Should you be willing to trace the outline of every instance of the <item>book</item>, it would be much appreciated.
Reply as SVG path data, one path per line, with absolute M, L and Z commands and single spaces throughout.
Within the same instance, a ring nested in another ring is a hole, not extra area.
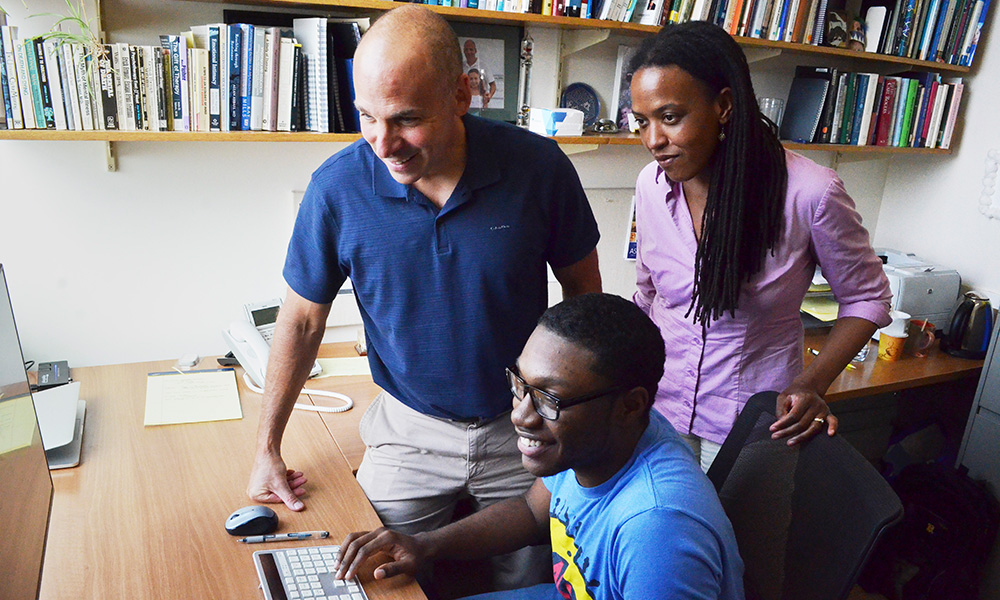
M 226 26 L 229 32 L 227 61 L 229 65 L 228 72 L 228 88 L 227 92 L 228 98 L 229 125 L 227 130 L 236 131 L 241 129 L 242 106 L 242 97 L 240 91 L 240 84 L 242 77 L 242 43 L 243 36 L 242 29 L 239 24 L 231 24 Z
M 833 124 L 833 118 L 836 106 L 837 98 L 837 89 L 839 81 L 839 74 L 838 70 L 834 68 L 830 68 L 830 82 L 824 102 L 823 110 L 821 116 L 819 126 L 813 141 L 817 143 L 830 143 Z
M 43 49 L 43 40 L 40 36 L 25 41 L 26 60 L 28 64 L 29 77 L 32 88 L 32 94 L 35 102 L 36 122 L 40 128 L 51 129 L 56 129 L 54 112 L 47 77 L 47 69 Z
M 274 100 L 275 108 L 274 131 L 291 131 L 292 111 L 292 99 L 295 76 L 294 67 L 294 58 L 295 42 L 293 38 L 285 37 L 278 39 L 277 89 Z
M 928 60 L 942 62 L 944 51 L 951 33 L 951 29 L 955 16 L 956 12 L 960 13 L 960 6 L 964 0 L 949 0 L 948 6 L 941 24 L 937 33 L 937 42 L 932 49 L 933 55 L 929 53 Z
M 813 30 L 813 45 L 824 45 L 826 38 L 826 21 L 828 13 L 828 0 L 821 0 L 817 12 L 816 23 Z
M 876 99 L 878 75 L 873 73 L 861 73 L 859 76 L 861 83 L 858 94 L 857 111 L 854 118 L 855 126 L 852 132 L 851 143 L 855 145 L 867 145 L 873 109 Z
M 220 25 L 208 25 L 208 51 L 209 63 L 208 67 L 209 87 L 209 131 L 222 131 L 221 71 L 221 61 L 222 57 L 221 48 Z
M 642 9 L 640 13 L 639 20 L 639 24 L 658 26 L 664 9 L 664 2 L 670 0 L 645 0 L 642 4 Z
M 850 143 L 857 94 L 858 78 L 858 73 L 848 73 L 847 86 L 841 120 L 841 125 L 836 143 L 845 144 Z
M 306 86 L 306 68 L 301 45 L 296 42 L 294 45 L 293 72 L 292 93 L 290 126 L 292 131 L 305 131 L 305 119 L 304 98 Z
M 876 145 L 876 138 L 878 119 L 880 112 L 882 99 L 884 94 L 885 76 L 879 75 L 877 79 L 876 91 L 874 97 L 870 118 L 869 127 L 866 136 L 866 140 L 865 144 L 870 145 Z
M 168 119 L 170 130 L 182 130 L 181 120 L 182 116 L 180 77 L 179 42 L 176 38 L 179 36 L 167 35 L 160 35 L 160 47 L 167 50 L 169 58 L 170 86 L 170 106 Z
M 905 0 L 905 4 L 902 5 L 902 12 L 898 24 L 896 43 L 893 53 L 898 56 L 905 56 L 905 52 L 911 33 L 916 4 L 916 0 Z
M 905 147 L 909 145 L 909 139 L 913 124 L 913 114 L 917 101 L 920 87 L 920 83 L 915 79 L 910 79 L 903 109 L 903 119 L 899 137 L 899 141 L 898 146 Z
M 0 27 L 0 50 L 4 63 L 10 98 L 11 117 L 8 121 L 8 128 L 21 129 L 26 127 L 22 111 L 22 105 L 23 93 L 20 88 L 19 77 L 17 70 L 17 54 L 15 49 L 17 42 L 17 27 L 5 25 Z
M 921 34 L 919 37 L 919 51 L 915 53 L 915 58 L 922 60 L 926 60 L 934 34 L 934 29 L 937 22 L 942 0 L 926 0 L 927 10 L 923 18 L 921 28 Z
M 117 94 L 117 110 L 119 122 L 119 129 L 125 131 L 135 131 L 134 113 L 132 109 L 131 76 L 129 67 L 128 48 L 127 44 L 121 43 L 112 44 L 112 62 Z
M 252 108 L 254 89 L 254 63 L 255 57 L 254 52 L 256 47 L 255 34 L 255 28 L 252 24 L 239 23 L 242 34 L 240 53 L 241 68 L 239 93 L 241 98 L 240 102 L 241 108 L 239 130 L 250 131 L 252 127 Z
M 330 40 L 329 46 L 332 58 L 336 64 L 339 78 L 339 105 L 343 113 L 344 132 L 360 132 L 360 115 L 354 107 L 353 80 L 353 59 L 364 29 L 367 29 L 368 21 L 364 21 L 331 19 L 328 25 Z
M 0 128 L 5 129 L 13 129 L 13 115 L 11 103 L 11 95 L 10 82 L 7 75 L 7 71 L 6 62 L 3 57 L 2 51 L 3 39 L 3 32 L 0 28 L 0 109 Z M 14 94 L 16 97 L 19 93 L 16 88 L 16 74 L 14 80 Z
M 157 106 L 159 125 L 159 131 L 169 131 L 172 117 L 172 105 L 170 75 L 169 69 L 170 63 L 170 52 L 160 47 L 152 46 L 156 65 Z
M 265 44 L 265 27 L 255 26 L 252 37 L 253 43 L 252 54 L 247 53 L 252 61 L 252 71 L 248 76 L 248 87 L 250 87 L 250 105 L 249 126 L 250 130 L 258 131 L 262 129 L 263 117 L 263 98 L 265 82 L 263 76 Z
M 143 130 L 147 129 L 145 122 L 145 115 L 143 95 L 143 79 L 140 73 L 141 66 L 138 57 L 137 46 L 128 45 L 127 48 L 127 55 L 129 65 L 129 73 L 131 82 L 132 96 L 130 105 L 134 120 L 135 126 L 135 130 Z M 126 55 L 123 53 L 123 60 L 125 60 Z
M 60 65 L 60 54 L 56 49 L 56 44 L 53 39 L 42 40 L 41 46 L 36 45 L 36 50 L 39 54 L 40 59 L 44 61 L 45 77 L 45 82 L 49 89 L 49 95 L 51 99 L 51 104 L 57 130 L 70 130 L 70 119 L 67 115 L 67 108 L 62 84 L 63 80 Z M 43 68 L 40 61 L 39 68 Z
M 927 138 L 940 84 L 938 81 L 933 81 L 924 99 L 921 111 L 920 130 L 917 135 L 915 141 L 915 147 L 926 147 L 927 143 Z
M 985 0 L 978 20 L 975 25 L 975 29 L 970 45 L 959 63 L 964 66 L 971 66 L 973 61 L 987 13 L 990 7 L 991 0 Z
M 850 77 L 850 73 L 846 72 L 842 72 L 838 74 L 839 78 L 837 85 L 837 97 L 834 107 L 831 131 L 830 136 L 830 143 L 838 144 L 842 127 L 848 84 Z
M 327 18 L 299 18 L 292 21 L 295 37 L 301 45 L 304 63 L 308 73 L 306 78 L 307 88 L 305 96 L 307 113 L 306 122 L 310 130 L 325 133 L 331 132 L 328 91 L 329 87 L 328 79 L 329 75 L 327 47 Z
M 964 31 L 965 23 L 976 0 L 961 0 L 960 4 L 956 8 L 947 40 L 938 61 L 951 64 L 955 49 L 959 39 Z
M 962 39 L 961 43 L 958 44 L 955 59 L 955 64 L 961 64 L 966 53 L 972 42 L 972 39 L 976 31 L 976 26 L 980 19 L 980 15 L 984 6 L 984 0 L 976 0 L 968 21 L 966 27 L 965 34 Z
M 949 96 L 953 88 L 945 83 L 941 83 L 938 88 L 932 113 L 931 120 L 928 130 L 928 136 L 924 147 L 933 148 L 938 147 L 941 130 L 942 116 Z
M 915 85 L 916 81 L 906 78 L 900 78 L 900 84 L 897 90 L 897 95 L 896 104 L 894 108 L 893 125 L 892 124 L 890 145 L 896 147 L 900 147 L 900 141 L 902 137 L 904 121 L 907 105 L 910 99 L 911 93 L 911 85 Z
M 73 44 L 65 43 L 55 49 L 60 53 L 60 76 L 63 82 L 64 100 L 66 106 L 68 127 L 72 130 L 84 130 L 81 107 L 73 53 Z
M 831 73 L 829 69 L 803 66 L 797 66 L 789 93 L 785 112 L 780 129 L 781 139 L 804 143 L 812 142 L 817 131 L 829 85 Z
M 949 78 L 946 82 L 952 89 L 949 100 L 946 120 L 941 139 L 940 147 L 944 149 L 950 148 L 962 96 L 964 89 L 964 84 L 961 78 Z
M 102 51 L 97 60 L 97 69 L 99 80 L 99 87 L 101 99 L 100 106 L 101 114 L 103 115 L 102 126 L 103 130 L 119 130 L 118 103 L 118 90 L 117 81 L 114 75 L 114 64 L 113 60 L 114 46 L 110 44 L 102 45 Z
M 280 32 L 277 27 L 269 27 L 265 29 L 264 38 L 263 93 L 262 118 L 261 130 L 266 131 L 277 131 L 277 102 L 280 50 Z
M 889 9 L 884 6 L 872 6 L 868 8 L 865 16 L 866 30 L 866 41 L 865 52 L 877 52 L 884 32 L 883 31 L 888 13 Z
M 883 93 L 876 131 L 876 140 L 875 144 L 878 146 L 888 146 L 891 124 L 897 91 L 899 83 L 898 78 L 894 77 L 886 77 L 884 82 Z

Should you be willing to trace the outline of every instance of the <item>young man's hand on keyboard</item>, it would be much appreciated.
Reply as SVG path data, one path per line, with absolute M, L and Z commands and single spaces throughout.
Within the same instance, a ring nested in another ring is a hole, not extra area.
M 342 579 L 354 578 L 359 567 L 369 558 L 379 553 L 388 554 L 393 560 L 382 564 L 375 569 L 374 574 L 375 579 L 383 579 L 402 574 L 415 574 L 427 558 L 427 549 L 419 536 L 413 537 L 383 527 L 371 532 L 357 532 L 349 534 L 342 543 L 336 564 L 337 568 L 336 577 Z

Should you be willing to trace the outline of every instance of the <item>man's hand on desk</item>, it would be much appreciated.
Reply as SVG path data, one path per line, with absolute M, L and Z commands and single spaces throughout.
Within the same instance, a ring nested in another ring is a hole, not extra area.
M 349 534 L 341 545 L 337 561 L 337 578 L 349 579 L 354 577 L 362 564 L 371 557 L 381 553 L 387 554 L 393 559 L 382 564 L 375 569 L 374 574 L 375 579 L 383 579 L 402 574 L 415 575 L 426 560 L 426 550 L 419 537 L 410 536 L 382 527 L 372 532 L 358 532 Z
M 304 503 L 298 498 L 307 492 L 303 486 L 308 481 L 302 472 L 288 469 L 280 456 L 257 456 L 253 466 L 247 491 L 248 496 L 253 500 L 265 503 L 274 503 L 283 502 L 290 509 L 294 511 L 302 511 L 305 507 Z
M 814 390 L 793 385 L 779 394 L 777 401 L 777 420 L 770 428 L 773 440 L 791 436 L 788 445 L 794 445 L 805 441 L 825 430 L 829 436 L 835 435 L 838 425 L 838 419 L 831 412 L 823 398 Z

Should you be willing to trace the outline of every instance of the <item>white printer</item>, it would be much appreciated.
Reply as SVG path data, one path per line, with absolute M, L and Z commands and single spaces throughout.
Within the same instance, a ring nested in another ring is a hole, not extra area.
M 891 309 L 909 313 L 913 319 L 925 319 L 934 323 L 937 329 L 948 329 L 950 316 L 959 298 L 961 279 L 957 271 L 934 265 L 914 255 L 886 248 L 875 248 L 876 254 L 884 258 L 883 268 L 888 279 L 892 294 Z

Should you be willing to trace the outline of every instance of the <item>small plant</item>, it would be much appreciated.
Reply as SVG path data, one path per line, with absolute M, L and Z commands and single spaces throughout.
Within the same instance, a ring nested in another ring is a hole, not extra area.
M 45 16 L 57 18 L 50 30 L 40 36 L 47 40 L 54 40 L 58 47 L 71 43 L 78 43 L 84 47 L 86 55 L 97 58 L 103 54 L 104 49 L 99 37 L 94 31 L 86 14 L 84 4 L 81 0 L 78 6 L 69 0 L 65 0 L 67 14 L 45 13 L 33 15 L 29 18 Z M 63 31 L 64 24 L 79 32 Z

